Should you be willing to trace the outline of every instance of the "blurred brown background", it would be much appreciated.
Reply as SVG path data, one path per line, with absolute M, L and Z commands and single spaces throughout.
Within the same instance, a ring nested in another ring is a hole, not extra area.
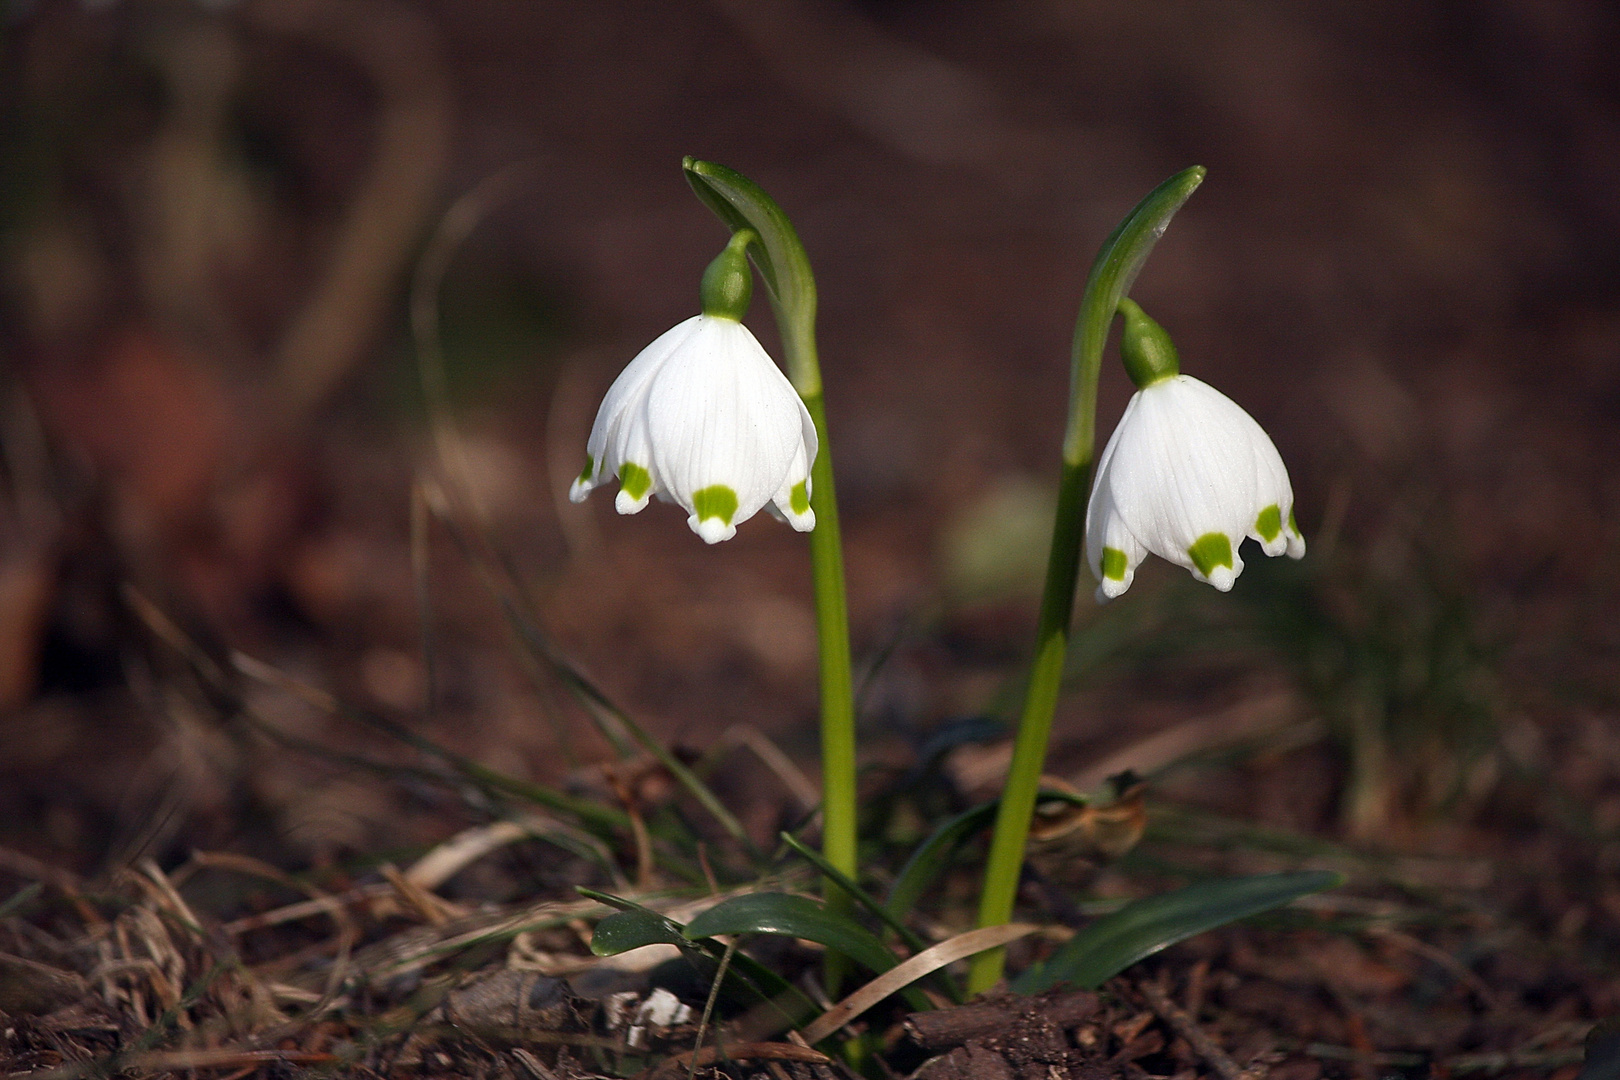
M 698 275 L 725 235 L 681 180 L 682 154 L 724 162 L 760 182 L 793 217 L 819 275 L 823 361 L 848 552 L 857 661 L 887 657 L 865 697 L 869 753 L 902 766 L 941 722 L 997 709 L 1029 643 L 1077 302 L 1095 248 L 1133 202 L 1172 171 L 1199 162 L 1210 175 L 1157 250 L 1133 294 L 1176 338 L 1186 370 L 1224 389 L 1271 431 L 1290 466 L 1311 553 L 1298 579 L 1254 563 L 1222 615 L 1164 571 L 1099 615 L 1082 584 L 1081 636 L 1110 657 L 1060 711 L 1056 761 L 1071 773 L 1158 732 L 1306 732 L 1181 792 L 1291 826 L 1432 844 L 1436 820 L 1499 827 L 1518 806 L 1504 776 L 1555 776 L 1602 830 L 1620 829 L 1619 658 L 1620 454 L 1620 15 L 1611 3 L 1552 0 L 1404 3 L 744 0 L 566 3 L 265 0 L 248 4 L 11 2 L 0 55 L 0 132 L 4 491 L 0 520 L 0 843 L 82 869 L 224 845 L 299 864 L 443 837 L 467 808 L 451 797 L 268 742 L 175 651 L 181 635 L 222 664 L 234 648 L 526 778 L 585 777 L 605 747 L 554 684 L 535 685 L 477 575 L 441 523 L 428 524 L 430 681 L 410 557 L 412 483 L 435 472 L 407 322 L 407 286 L 428 238 L 455 197 L 516 166 L 444 274 L 441 326 L 474 501 L 561 648 L 654 732 L 701 751 L 744 728 L 767 733 L 814 772 L 815 640 L 802 538 L 763 518 L 709 550 L 668 506 L 620 519 L 604 496 L 574 508 L 563 499 L 601 390 L 644 343 L 695 310 Z M 409 751 L 251 680 L 240 691 L 257 717 L 299 737 L 404 763 Z M 749 823 L 768 836 L 775 781 L 761 776 L 734 789 Z M 1115 365 L 1105 368 L 1099 426 L 1105 439 L 1129 390 Z M 167 641 L 130 587 L 176 623 Z M 762 303 L 749 320 L 769 346 L 775 334 Z

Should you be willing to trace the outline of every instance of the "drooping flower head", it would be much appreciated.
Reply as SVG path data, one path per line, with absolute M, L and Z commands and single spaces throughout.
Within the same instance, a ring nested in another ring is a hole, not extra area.
M 1292 490 L 1284 464 L 1269 436 L 1241 407 L 1204 382 L 1180 373 L 1176 353 L 1168 335 L 1128 298 L 1118 305 L 1126 323 L 1120 350 L 1137 388 L 1100 458 L 1086 515 L 1087 560 L 1099 581 L 1098 601 L 1119 597 L 1131 584 L 1136 568 L 1149 552 L 1183 567 L 1223 592 L 1231 589 L 1244 564 L 1237 549 L 1246 535 L 1257 540 L 1266 554 L 1302 558 L 1306 546 L 1294 519 Z
M 586 466 L 569 491 L 572 502 L 582 502 L 592 489 L 615 475 L 621 484 L 614 506 L 623 514 L 638 513 L 654 495 L 688 509 L 688 525 L 709 544 L 731 538 L 739 524 L 766 507 L 800 531 L 811 531 L 816 521 L 810 506 L 810 470 L 819 447 L 813 421 L 797 392 L 741 320 L 751 298 L 752 278 L 745 251 L 755 234 L 741 229 L 705 272 L 702 287 L 703 313 L 678 324 L 643 349 L 618 376 L 602 402 L 588 440 Z

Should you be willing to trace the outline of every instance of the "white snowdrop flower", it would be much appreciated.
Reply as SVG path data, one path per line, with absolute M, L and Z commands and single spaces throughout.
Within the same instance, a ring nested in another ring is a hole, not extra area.
M 1285 466 L 1271 439 L 1252 417 L 1229 398 L 1200 380 L 1179 373 L 1174 347 L 1163 330 L 1128 299 L 1119 304 L 1126 323 L 1121 352 L 1137 389 L 1107 444 L 1098 465 L 1086 516 L 1086 555 L 1099 584 L 1096 595 L 1101 603 L 1128 590 L 1136 568 L 1149 552 L 1184 567 L 1222 592 L 1230 590 L 1244 566 L 1237 549 L 1246 535 L 1256 539 L 1266 554 L 1302 558 L 1306 546 L 1295 521 L 1293 494 Z
M 753 234 L 741 231 L 703 275 L 703 313 L 678 324 L 642 350 L 618 376 L 600 406 L 588 440 L 586 466 L 571 488 L 570 499 L 577 503 L 612 476 L 621 483 L 615 505 L 620 514 L 638 513 L 654 495 L 685 507 L 691 529 L 710 544 L 732 538 L 738 525 L 766 507 L 801 532 L 813 529 L 810 471 L 819 446 L 812 418 L 791 383 L 740 320 L 751 298 L 752 280 L 744 251 Z

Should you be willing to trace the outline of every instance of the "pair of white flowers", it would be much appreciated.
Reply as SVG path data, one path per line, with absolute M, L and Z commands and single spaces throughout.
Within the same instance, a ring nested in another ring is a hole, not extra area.
M 704 275 L 704 313 L 679 324 L 646 347 L 615 380 L 598 411 L 587 445 L 587 464 L 569 493 L 576 503 L 611 476 L 621 481 L 615 507 L 622 513 L 638 513 L 654 495 L 687 509 L 689 527 L 710 544 L 732 537 L 740 523 L 765 508 L 803 532 L 814 528 L 810 472 L 819 447 L 812 419 L 792 385 L 741 321 L 752 288 L 742 233 Z M 1119 305 L 1127 326 L 1121 349 L 1137 389 L 1098 462 L 1087 513 L 1086 547 L 1100 602 L 1124 593 L 1148 552 L 1182 566 L 1223 592 L 1229 590 L 1244 567 L 1237 551 L 1245 535 L 1255 538 L 1267 555 L 1303 556 L 1305 544 L 1294 521 L 1292 489 L 1282 460 L 1269 436 L 1245 411 L 1214 388 L 1179 371 L 1170 339 L 1135 304 L 1126 299 Z

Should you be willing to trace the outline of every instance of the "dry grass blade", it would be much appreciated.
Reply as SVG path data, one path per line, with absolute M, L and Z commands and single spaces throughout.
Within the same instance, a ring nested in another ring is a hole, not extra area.
M 991 948 L 997 948 L 1041 929 L 1038 925 L 1014 923 L 964 932 L 921 952 L 874 979 L 844 999 L 802 1030 L 802 1035 L 808 1043 L 819 1042 L 859 1015 L 902 988 L 952 963 Z
M 737 746 L 745 747 L 754 753 L 767 768 L 778 777 L 800 805 L 801 809 L 807 813 L 816 809 L 820 803 L 820 793 L 817 787 L 779 746 L 753 724 L 735 724 L 724 733 L 720 740 L 721 748 Z
M 459 906 L 440 898 L 421 886 L 413 882 L 395 866 L 389 863 L 379 865 L 379 871 L 394 888 L 397 896 L 407 909 L 429 924 L 435 926 L 447 925 L 453 918 L 464 916 L 467 912 Z
M 566 686 L 623 758 L 629 756 L 626 735 L 654 757 L 754 859 L 760 855 L 744 827 L 704 783 L 660 741 L 656 739 L 571 662 L 540 629 L 539 622 L 517 586 L 515 574 L 496 557 L 486 535 L 475 545 L 452 511 L 448 499 L 439 498 L 429 502 L 458 543 L 502 613 L 519 644 Z M 506 580 L 504 586 L 491 567 L 501 565 Z
M 557 810 L 572 814 L 585 822 L 604 828 L 628 828 L 628 817 L 621 812 L 587 799 L 577 798 L 543 785 L 508 776 L 443 747 L 403 725 L 371 712 L 349 706 L 332 695 L 302 683 L 269 664 L 238 652 L 232 652 L 232 666 L 242 674 L 300 697 L 316 707 L 376 729 L 450 766 L 468 780 L 492 791 L 524 799 Z
M 501 848 L 527 839 L 557 837 L 594 852 L 598 860 L 614 877 L 616 884 L 622 884 L 622 877 L 611 852 L 598 838 L 543 815 L 529 814 L 517 819 L 504 819 L 463 830 L 438 845 L 404 871 L 406 880 L 425 889 L 435 889 L 474 862 Z

